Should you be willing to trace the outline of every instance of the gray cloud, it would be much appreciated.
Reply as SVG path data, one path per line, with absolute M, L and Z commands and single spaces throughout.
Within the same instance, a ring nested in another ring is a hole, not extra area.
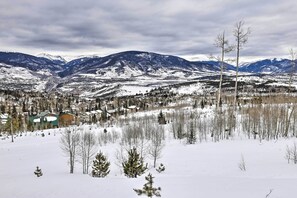
M 235 40 L 232 36 L 233 24 L 242 19 L 246 21 L 246 26 L 251 26 L 252 32 L 249 41 L 242 52 L 243 56 L 274 57 L 287 56 L 289 48 L 294 48 L 297 44 L 296 36 L 297 28 L 295 22 L 297 14 L 294 9 L 297 5 L 293 0 L 282 2 L 278 0 L 252 0 L 248 1 L 220 0 L 199 1 L 195 0 L 164 0 L 160 1 L 154 0 L 116 0 L 112 1 L 104 0 L 8 0 L 0 1 L 0 50 L 11 50 L 16 51 L 21 50 L 26 53 L 45 51 L 59 51 L 74 52 L 84 54 L 91 50 L 103 53 L 117 52 L 123 50 L 141 50 L 185 56 L 203 54 L 217 53 L 219 51 L 213 45 L 216 35 L 225 30 L 230 41 Z

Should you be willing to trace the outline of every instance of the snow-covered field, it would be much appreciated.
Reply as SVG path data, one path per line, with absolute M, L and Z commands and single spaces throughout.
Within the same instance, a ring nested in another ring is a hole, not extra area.
M 41 132 L 34 132 L 16 138 L 14 144 L 8 139 L 0 139 L 0 198 L 64 198 L 68 197 L 77 198 L 86 197 L 91 198 L 104 197 L 102 198 L 138 197 L 132 188 L 142 188 L 145 182 L 144 176 L 151 172 L 155 178 L 154 185 L 162 188 L 161 193 L 162 197 L 173 198 L 187 197 L 192 198 L 200 197 L 205 198 L 295 198 L 297 194 L 297 165 L 288 162 L 285 158 L 286 146 L 292 146 L 296 139 L 282 139 L 275 141 L 263 141 L 235 138 L 231 140 L 225 140 L 218 142 L 205 142 L 187 145 L 180 141 L 167 137 L 165 146 L 162 153 L 162 157 L 158 161 L 166 166 L 165 172 L 159 173 L 152 168 L 152 160 L 148 158 L 144 161 L 149 163 L 150 169 L 140 177 L 131 179 L 124 176 L 119 168 L 115 163 L 115 152 L 119 145 L 110 143 L 103 146 L 98 146 L 108 157 L 111 162 L 111 173 L 105 178 L 96 178 L 82 174 L 81 165 L 76 163 L 75 174 L 69 174 L 68 160 L 61 150 L 59 142 L 63 128 L 44 131 L 45 137 L 40 136 Z M 38 165 L 44 173 L 42 177 L 36 177 L 33 173 Z M 246 171 L 240 170 L 238 166 L 243 155 L 246 165 Z M 116 127 L 114 131 L 120 131 Z

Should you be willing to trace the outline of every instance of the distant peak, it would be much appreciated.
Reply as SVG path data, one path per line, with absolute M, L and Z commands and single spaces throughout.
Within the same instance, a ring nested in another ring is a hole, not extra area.
M 36 56 L 38 57 L 46 58 L 53 61 L 60 61 L 66 63 L 67 61 L 61 56 L 57 55 L 53 55 L 45 53 L 41 53 Z

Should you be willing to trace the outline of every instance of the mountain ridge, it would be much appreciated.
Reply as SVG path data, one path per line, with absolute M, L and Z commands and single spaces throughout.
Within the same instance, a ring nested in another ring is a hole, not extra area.
M 59 56 L 42 55 L 41 57 L 21 53 L 11 52 L 0 52 L 0 89 L 5 90 L 47 91 L 45 92 L 57 91 L 63 93 L 77 93 L 87 97 L 99 97 L 103 95 L 122 95 L 143 92 L 158 87 L 175 86 L 178 84 L 199 83 L 200 79 L 205 82 L 209 81 L 212 87 L 217 83 L 220 69 L 220 62 L 211 60 L 209 61 L 189 61 L 177 56 L 159 54 L 154 52 L 132 51 L 125 51 L 101 57 L 96 56 L 86 57 L 82 57 L 69 61 L 65 61 Z M 245 64 L 239 68 L 240 75 L 246 76 L 253 75 L 255 76 L 265 74 L 280 74 L 293 72 L 292 67 L 292 61 L 285 59 L 266 59 L 263 60 Z M 233 78 L 235 74 L 236 67 L 230 64 L 224 63 L 224 75 Z
M 176 69 L 192 71 L 220 71 L 220 65 L 218 61 L 208 60 L 210 61 L 190 61 L 180 57 L 171 55 L 165 55 L 152 52 L 138 51 L 132 50 L 130 51 L 125 51 L 116 53 L 101 57 L 95 56 L 77 58 L 67 62 L 62 56 L 53 56 L 49 54 L 40 54 L 36 56 L 28 54 L 16 52 L 0 52 L 0 63 L 8 65 L 26 68 L 33 71 L 36 71 L 44 69 L 48 69 L 54 73 L 58 74 L 61 77 L 65 77 L 77 73 L 91 73 L 96 74 L 101 69 L 112 67 L 117 68 L 117 72 L 123 70 L 123 67 L 129 65 L 130 69 L 132 67 L 145 72 L 162 68 Z M 258 73 L 268 73 L 266 72 L 274 73 L 287 73 L 292 72 L 292 61 L 287 59 L 279 59 L 276 58 L 272 59 L 265 59 L 244 64 L 239 67 L 239 72 Z M 225 67 L 226 71 L 233 71 L 237 69 L 231 64 L 225 63 Z

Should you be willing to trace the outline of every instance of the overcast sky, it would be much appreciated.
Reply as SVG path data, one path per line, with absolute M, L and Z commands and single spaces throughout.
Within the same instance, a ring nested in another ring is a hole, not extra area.
M 192 60 L 202 55 L 216 54 L 219 50 L 215 48 L 213 44 L 216 36 L 225 30 L 230 42 L 233 42 L 232 31 L 235 23 L 240 20 L 245 20 L 245 27 L 251 27 L 252 32 L 247 43 L 242 50 L 242 54 L 245 58 L 264 57 L 288 57 L 289 48 L 297 48 L 297 5 L 296 0 L 0 0 L 0 51 L 17 51 L 36 55 L 43 52 L 66 55 L 84 55 L 91 54 L 106 55 L 126 50 L 140 50 L 182 56 Z

